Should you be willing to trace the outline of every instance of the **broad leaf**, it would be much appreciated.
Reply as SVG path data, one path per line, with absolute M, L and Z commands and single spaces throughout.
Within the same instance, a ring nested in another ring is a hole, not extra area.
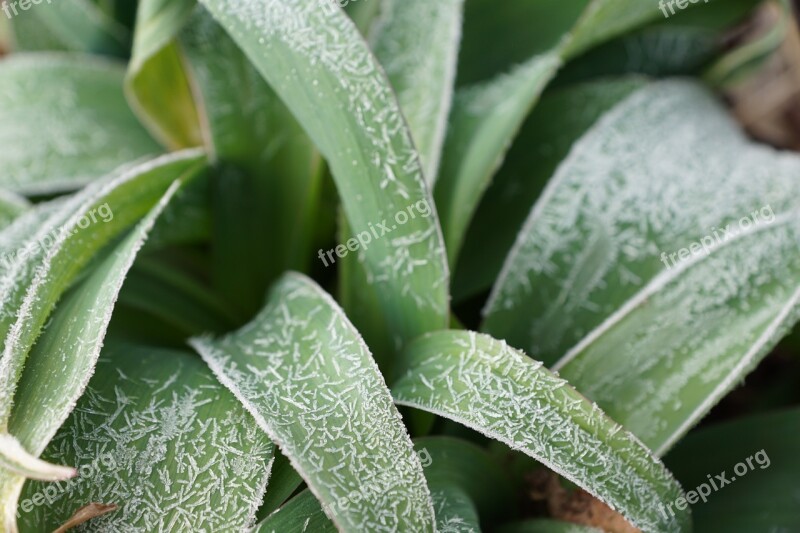
M 607 110 L 646 82 L 637 77 L 584 83 L 547 93 L 525 121 L 506 158 L 485 195 L 471 223 L 453 280 L 453 297 L 457 301 L 491 288 L 531 208 L 559 164 L 569 152 L 573 144 Z
M 659 504 L 671 502 L 682 494 L 681 488 L 664 467 L 636 438 L 606 416 L 565 382 L 525 355 L 490 337 L 470 332 L 445 331 L 429 334 L 410 344 L 403 355 L 408 368 L 392 388 L 396 403 L 428 411 L 452 419 L 531 456 L 586 490 L 621 513 L 634 525 L 646 531 L 684 531 L 689 529 L 689 514 L 665 517 L 656 510 Z
M 572 2 L 510 2 L 495 15 L 487 12 L 496 9 L 496 2 L 475 1 L 471 11 L 489 17 L 488 31 L 482 31 L 478 40 L 485 43 L 487 38 L 497 36 L 501 48 L 511 46 L 509 36 L 522 34 L 522 22 L 533 19 L 548 27 L 541 33 L 532 32 L 525 25 L 525 44 L 517 49 L 530 50 L 533 56 L 506 73 L 459 89 L 451 111 L 450 129 L 445 148 L 440 179 L 436 192 L 436 200 L 442 215 L 442 223 L 450 265 L 455 264 L 468 225 L 481 198 L 517 132 L 544 89 L 563 63 L 588 47 L 647 21 L 658 14 L 657 4 L 637 0 L 599 0 Z M 465 52 L 462 56 L 462 65 L 472 56 L 482 57 L 486 54 L 472 46 L 468 27 L 465 33 Z M 508 57 L 498 60 L 491 54 L 487 63 L 491 67 L 472 75 L 472 79 L 485 80 L 480 74 L 494 70 L 497 64 L 504 65 Z
M 272 289 L 266 308 L 248 326 L 219 340 L 196 339 L 191 342 L 223 384 L 230 388 L 254 416 L 260 426 L 282 450 L 313 492 L 327 508 L 327 513 L 342 531 L 368 531 L 378 528 L 420 531 L 433 531 L 433 509 L 420 464 L 386 386 L 365 344 L 334 301 L 308 278 L 298 274 L 287 274 Z M 359 495 L 358 501 L 350 497 L 353 492 Z
M 797 302 L 800 297 L 800 256 L 796 253 L 800 220 L 798 213 L 800 158 L 750 144 L 710 95 L 689 82 L 661 82 L 637 92 L 610 111 L 574 147 L 532 211 L 487 304 L 484 329 L 550 364 L 562 357 L 557 366 L 565 378 L 656 451 L 662 454 L 761 359 L 797 319 Z
M 20 530 L 24 533 L 51 530 L 65 521 L 80 507 L 90 501 L 118 505 L 118 510 L 92 520 L 89 524 L 92 530 L 119 531 L 207 531 L 242 530 L 251 525 L 266 484 L 273 447 L 233 395 L 217 382 L 204 364 L 195 357 L 181 352 L 125 347 L 103 352 L 94 376 L 71 416 L 44 453 L 44 458 L 56 462 L 76 465 L 81 476 L 70 481 L 53 484 L 27 482 L 21 496 Z
M 797 473 L 800 466 L 797 451 L 800 446 L 800 436 L 796 429 L 800 421 L 800 410 L 795 408 L 778 412 L 761 414 L 701 429 L 686 436 L 665 459 L 685 488 L 696 493 L 690 500 L 697 531 L 719 530 L 734 533 L 747 533 L 755 531 L 797 531 L 800 527 L 800 516 L 797 512 Z
M 469 443 L 450 438 L 429 438 L 415 441 L 415 449 L 422 462 L 427 480 L 431 487 L 436 517 L 436 531 L 443 533 L 480 532 L 478 517 L 473 502 L 475 498 L 487 504 L 499 503 L 494 509 L 487 509 L 487 514 L 505 507 L 512 498 L 499 471 L 499 465 L 494 463 L 486 452 Z M 274 533 L 315 531 L 336 531 L 334 525 L 325 515 L 319 503 L 310 491 L 306 490 L 296 496 L 261 522 L 255 532 L 260 533 Z M 274 466 L 268 493 L 274 485 L 276 472 Z M 352 492 L 345 505 L 355 498 Z
M 409 216 L 407 209 L 422 203 L 431 204 L 417 153 L 396 100 L 382 71 L 353 24 L 339 8 L 311 0 L 288 3 L 281 0 L 202 0 L 207 7 L 244 51 L 303 126 L 329 163 L 353 234 L 363 241 L 359 247 L 370 282 L 374 284 L 383 312 L 395 338 L 403 341 L 446 324 L 448 311 L 448 275 L 442 240 L 435 211 L 428 216 Z
M 91 0 L 41 0 L 27 3 L 28 9 L 22 10 L 22 1 L 8 1 L 3 9 L 6 15 L 10 17 L 14 34 L 15 47 L 21 50 L 37 51 L 56 50 L 107 54 L 120 57 L 124 56 L 129 46 L 130 36 L 127 29 L 107 15 Z
M 0 360 L 0 430 L 6 430 L 16 387 L 27 355 L 59 298 L 98 251 L 144 216 L 159 200 L 174 181 L 190 179 L 204 163 L 204 156 L 195 150 L 167 156 L 121 171 L 88 187 L 68 200 L 47 208 L 47 217 L 42 224 L 33 225 L 25 215 L 0 234 L 0 238 L 12 236 L 19 228 L 34 229 L 25 239 L 8 245 L 11 251 L 4 254 L 4 264 L 0 272 L 0 334 L 4 340 L 3 356 Z
M 535 102 L 561 64 L 559 57 L 554 54 L 544 54 L 535 57 L 503 77 L 484 84 L 459 90 L 455 98 L 450 119 L 450 128 L 442 164 L 441 177 L 436 190 L 436 201 L 441 211 L 443 229 L 450 263 L 454 264 L 463 240 L 463 235 L 476 207 L 494 172 L 501 163 L 508 146 Z
M 117 246 L 102 261 L 84 282 L 60 302 L 43 333 L 28 356 L 15 400 L 7 431 L 32 455 L 38 457 L 69 414 L 88 383 L 100 352 L 114 305 L 125 277 L 155 220 L 171 197 L 177 187 L 176 183 L 142 222 Z M 0 503 L 7 526 L 16 509 L 16 499 L 26 477 L 0 470 Z
M 434 2 L 427 0 L 384 0 L 384 5 L 372 33 L 375 37 L 373 49 L 397 94 L 400 105 L 423 163 L 424 175 L 431 186 L 435 181 L 451 103 L 462 20 L 463 0 L 441 0 Z
M 78 188 L 109 173 L 117 167 L 139 158 L 158 154 L 161 150 L 141 127 L 128 107 L 122 92 L 123 70 L 115 64 L 102 60 L 63 54 L 23 54 L 0 60 L 0 144 L 4 147 L 0 153 L 0 165 L 3 169 L 0 186 L 22 194 L 46 194 Z
M 26 199 L 8 191 L 0 188 L 0 231 L 4 228 L 29 207 L 29 203 Z

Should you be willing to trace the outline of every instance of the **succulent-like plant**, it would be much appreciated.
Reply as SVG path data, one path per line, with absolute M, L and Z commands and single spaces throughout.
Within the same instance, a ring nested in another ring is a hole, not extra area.
M 0 42 L 10 53 L 0 61 L 0 500 L 2 531 L 178 531 L 517 532 L 608 531 L 790 531 L 800 528 L 796 505 L 800 411 L 784 410 L 690 431 L 789 333 L 800 313 L 800 157 L 749 141 L 713 91 L 748 76 L 780 42 L 791 22 L 788 5 L 773 0 L 761 8 L 775 15 L 765 34 L 739 44 L 721 38 L 762 3 L 751 0 L 705 2 L 638 0 L 118 0 L 4 0 Z M 796 398 L 775 394 L 758 400 L 772 409 L 790 407 Z M 788 372 L 769 383 L 790 390 L 798 375 Z

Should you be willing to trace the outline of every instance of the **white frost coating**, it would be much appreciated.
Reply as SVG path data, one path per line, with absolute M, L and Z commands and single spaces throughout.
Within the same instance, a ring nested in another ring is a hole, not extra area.
M 122 90 L 123 68 L 111 62 L 80 58 L 64 54 L 22 55 L 4 60 L 0 66 L 0 136 L 0 165 L 4 170 L 0 186 L 26 194 L 45 194 L 77 188 L 105 175 L 123 163 L 142 157 L 157 154 L 162 151 L 140 126 L 125 101 Z
M 201 150 L 186 150 L 157 158 L 92 184 L 68 200 L 55 203 L 56 209 L 47 208 L 46 212 L 49 216 L 46 222 L 37 228 L 29 240 L 38 240 L 49 234 L 56 235 L 48 249 L 43 251 L 40 246 L 29 257 L 16 255 L 10 269 L 0 269 L 0 333 L 4 338 L 3 356 L 0 360 L 0 429 L 6 426 L 17 381 L 29 349 L 44 319 L 34 314 L 43 306 L 52 305 L 49 296 L 43 297 L 50 284 L 60 281 L 53 269 L 54 261 L 63 255 L 66 243 L 84 238 L 80 233 L 71 234 L 79 228 L 78 223 L 85 214 L 104 197 L 119 187 L 160 168 L 174 163 L 199 161 L 202 154 Z M 24 235 L 37 215 L 33 214 L 29 217 L 24 216 L 0 235 Z M 3 237 L 0 237 L 0 248 L 4 248 Z
M 632 435 L 604 415 L 601 410 L 581 396 L 562 379 L 557 377 L 523 354 L 492 338 L 471 332 L 440 332 L 426 335 L 406 349 L 410 369 L 392 388 L 396 403 L 419 408 L 452 419 L 502 442 L 535 458 L 619 511 L 635 525 L 646 531 L 680 531 L 688 515 L 667 518 L 658 511 L 659 504 L 671 502 L 682 494 L 680 487 L 660 462 Z
M 90 275 L 86 282 L 94 292 L 90 294 L 78 293 L 69 297 L 59 305 L 71 304 L 74 298 L 93 296 L 91 302 L 81 302 L 80 323 L 70 321 L 68 333 L 58 329 L 58 339 L 54 340 L 48 328 L 44 331 L 29 355 L 26 364 L 39 381 L 43 376 L 39 372 L 57 375 L 56 383 L 22 381 L 9 426 L 10 431 L 24 442 L 27 448 L 37 455 L 41 453 L 69 414 L 88 383 L 103 345 L 103 340 L 120 290 L 128 272 L 154 224 L 181 184 L 176 180 L 148 215 L 109 257 L 106 262 Z M 37 357 L 40 345 L 53 350 Z M 30 404 L 26 403 L 29 394 L 33 395 Z M 67 309 L 72 312 L 76 309 L 70 305 Z M 50 361 L 59 361 L 56 365 L 48 364 Z
M 273 446 L 231 394 L 218 383 L 202 362 L 187 354 L 176 352 L 155 352 L 144 349 L 120 349 L 104 355 L 98 363 L 96 374 L 69 419 L 43 455 L 48 459 L 78 465 L 79 477 L 72 483 L 61 483 L 53 496 L 51 484 L 27 483 L 21 501 L 43 495 L 51 503 L 35 506 L 20 517 L 21 529 L 36 531 L 55 528 L 75 512 L 76 502 L 116 503 L 120 509 L 91 521 L 91 531 L 145 533 L 156 531 L 240 531 L 250 526 L 262 497 Z
M 748 373 L 800 317 L 798 310 L 800 267 L 800 215 L 796 212 L 777 217 L 775 222 L 722 247 L 705 259 L 690 264 L 679 277 L 669 278 L 663 285 L 604 328 L 604 332 L 563 366 L 562 374 L 609 410 L 610 414 L 631 428 L 661 455 Z M 614 366 L 624 362 L 626 373 L 619 372 Z
M 787 201 L 782 196 L 788 183 L 773 189 L 762 166 L 770 162 L 770 154 L 749 150 L 742 154 L 746 142 L 731 121 L 703 90 L 684 82 L 661 82 L 634 94 L 599 121 L 574 147 L 551 181 L 526 222 L 494 288 L 486 309 L 488 331 L 499 332 L 504 326 L 492 323 L 505 321 L 521 306 L 536 300 L 533 317 L 511 341 L 535 356 L 559 357 L 643 286 L 645 281 L 664 269 L 659 257 L 661 252 L 674 252 L 707 234 L 712 228 L 746 215 L 772 201 L 776 214 Z M 509 329 L 518 327 L 515 319 Z
M 223 384 L 229 387 L 283 451 L 323 505 L 327 515 L 344 531 L 434 531 L 433 507 L 420 462 L 378 369 L 363 341 L 333 300 L 305 276 L 290 273 L 275 285 L 266 308 L 249 324 L 237 332 L 219 340 L 195 339 L 191 342 Z
M 373 35 L 377 36 L 373 49 L 393 86 L 423 162 L 424 174 L 429 185 L 435 184 L 451 103 L 461 31 L 463 0 L 385 0 L 381 7 L 382 13 L 373 29 Z
M 378 63 L 348 17 L 337 7 L 313 0 L 201 0 L 244 51 L 294 114 L 331 165 L 353 234 L 369 230 L 369 225 L 388 220 L 410 203 L 425 200 L 434 208 L 422 174 L 421 163 L 398 103 Z M 408 237 L 407 250 L 392 250 L 394 239 L 375 240 L 365 253 L 365 267 L 394 330 L 400 337 L 409 338 L 447 323 L 448 303 L 448 274 L 442 237 L 435 208 L 430 217 L 418 217 L 397 228 L 397 237 Z M 390 271 L 382 260 L 392 255 L 397 262 Z
M 125 277 L 157 218 L 177 190 L 179 183 L 175 182 L 149 214 L 108 260 L 108 268 L 102 265 L 88 282 L 92 284 L 86 291 L 71 295 L 62 305 L 65 313 L 76 313 L 67 324 L 67 334 L 62 329 L 52 332 L 53 322 L 38 341 L 27 360 L 29 382 L 23 376 L 9 424 L 9 432 L 19 439 L 26 449 L 36 456 L 40 455 L 74 407 L 77 400 L 83 392 L 94 370 L 117 297 Z M 17 471 L 16 476 L 0 470 L 0 506 L 6 517 L 13 515 L 17 507 L 18 491 L 15 487 L 26 477 L 42 479 L 40 475 Z M 93 301 L 84 304 L 83 313 L 76 312 L 72 300 L 92 296 L 84 294 L 93 287 L 98 287 Z M 6 453 L 0 445 L 0 456 Z
M 551 364 L 567 353 L 558 366 L 570 382 L 599 403 L 613 417 L 661 453 L 749 370 L 797 318 L 795 295 L 800 274 L 800 257 L 797 252 L 800 158 L 749 143 L 708 92 L 686 81 L 659 82 L 634 94 L 610 111 L 576 144 L 533 209 L 504 266 L 486 308 L 485 329 Z M 731 224 L 736 229 L 743 217 L 752 219 L 754 210 L 763 214 L 759 225 L 696 258 L 666 269 L 661 253 L 674 254 Z M 766 205 L 773 214 L 772 220 L 763 220 Z

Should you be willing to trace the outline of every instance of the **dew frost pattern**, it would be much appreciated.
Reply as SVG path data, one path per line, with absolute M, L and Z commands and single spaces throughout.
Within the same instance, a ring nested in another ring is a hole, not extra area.
M 433 531 L 433 509 L 419 458 L 413 448 L 384 381 L 365 344 L 333 300 L 310 280 L 298 274 L 287 274 L 273 289 L 268 306 L 249 324 L 237 332 L 218 341 L 194 340 L 193 344 L 217 375 L 248 407 L 261 427 L 273 438 L 329 512 L 333 511 L 340 522 L 357 531 Z

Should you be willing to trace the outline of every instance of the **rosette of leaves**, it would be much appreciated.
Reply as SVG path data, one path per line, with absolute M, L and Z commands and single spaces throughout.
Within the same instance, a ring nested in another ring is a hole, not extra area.
M 758 47 L 725 48 L 724 33 L 758 7 L 746 0 L 700 4 L 664 21 L 656 3 L 627 0 L 542 1 L 412 0 L 163 0 L 10 2 L 1 40 L 12 51 L 0 61 L 0 334 L 0 528 L 5 531 L 494 531 L 691 531 L 693 521 L 681 483 L 706 474 L 686 451 L 669 462 L 678 479 L 660 459 L 762 360 L 798 320 L 800 157 L 753 143 L 744 136 L 702 77 L 746 76 L 783 34 L 789 14 Z M 707 509 L 725 514 L 726 527 L 796 528 L 789 477 L 753 477 L 753 488 L 787 495 L 733 507 L 720 499 Z M 705 454 L 738 425 L 724 432 L 691 433 L 685 446 Z M 772 468 L 785 473 L 797 465 L 791 453 L 781 453 Z M 764 418 L 763 424 L 791 423 L 791 413 Z M 741 428 L 750 433 L 762 423 L 757 416 Z

